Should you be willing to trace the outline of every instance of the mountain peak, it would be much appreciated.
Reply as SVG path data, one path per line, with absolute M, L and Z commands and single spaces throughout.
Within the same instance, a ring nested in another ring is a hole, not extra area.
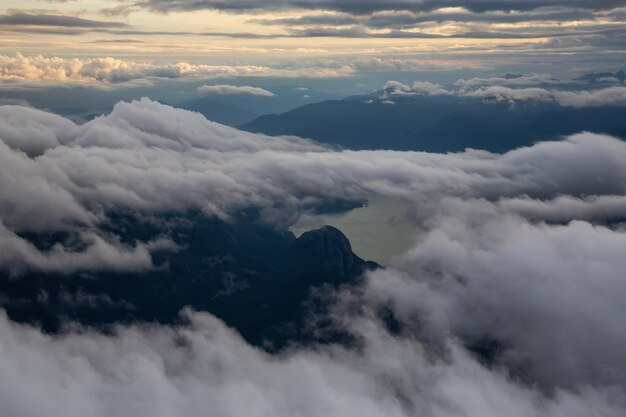
M 331 276 L 335 278 L 335 283 L 349 281 L 358 277 L 368 265 L 365 261 L 353 253 L 351 245 L 347 237 L 337 228 L 327 225 L 318 229 L 312 230 L 301 235 L 291 246 L 289 250 L 290 262 L 293 266 L 297 266 L 299 270 L 307 271 L 307 275 L 312 277 L 319 276 Z

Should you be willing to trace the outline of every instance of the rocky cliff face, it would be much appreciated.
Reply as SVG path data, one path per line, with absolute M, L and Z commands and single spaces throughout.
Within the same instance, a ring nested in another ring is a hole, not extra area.
M 293 270 L 311 277 L 319 276 L 321 281 L 326 281 L 330 278 L 334 283 L 348 282 L 360 276 L 367 267 L 373 265 L 368 263 L 353 253 L 349 240 L 341 231 L 331 226 L 322 226 L 324 227 L 302 234 L 288 249 L 289 262 Z

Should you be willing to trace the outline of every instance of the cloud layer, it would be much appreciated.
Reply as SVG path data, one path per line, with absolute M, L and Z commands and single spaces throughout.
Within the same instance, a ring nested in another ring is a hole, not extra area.
M 216 319 L 205 314 L 186 313 L 191 321 L 189 327 L 177 328 L 149 326 L 120 328 L 117 335 L 109 336 L 87 333 L 76 333 L 54 338 L 0 319 L 2 342 L 1 382 L 6 388 L 0 395 L 5 415 L 23 415 L 38 416 L 63 414 L 69 417 L 132 414 L 148 414 L 157 416 L 208 415 L 233 416 L 299 415 L 306 416 L 470 416 L 506 414 L 516 416 L 619 416 L 623 409 L 618 396 L 622 392 L 589 388 L 577 395 L 567 391 L 561 391 L 547 399 L 536 391 L 516 385 L 503 374 L 484 368 L 457 346 L 451 345 L 448 359 L 427 359 L 417 342 L 391 337 L 368 320 L 354 326 L 366 340 L 365 348 L 361 353 L 333 347 L 316 350 L 299 350 L 272 357 L 251 347 Z M 22 388 L 27 386 L 27 398 Z
M 106 222 L 108 212 L 122 210 L 148 215 L 198 210 L 221 219 L 229 219 L 239 210 L 251 207 L 260 208 L 265 222 L 285 225 L 294 222 L 305 208 L 322 199 L 363 198 L 372 193 L 402 197 L 415 202 L 423 210 L 434 210 L 433 203 L 444 196 L 491 199 L 526 197 L 545 200 L 565 194 L 579 200 L 578 205 L 592 205 L 584 198 L 625 194 L 626 174 L 622 161 L 626 158 L 626 147 L 622 141 L 608 137 L 582 134 L 560 142 L 544 143 L 500 155 L 477 151 L 446 155 L 411 152 L 404 153 L 380 151 L 340 152 L 298 138 L 270 138 L 240 131 L 210 122 L 199 114 L 175 109 L 145 99 L 137 102 L 117 104 L 112 113 L 79 126 L 58 116 L 19 106 L 0 106 L 0 129 L 3 165 L 0 181 L 15 192 L 3 194 L 0 215 L 9 241 L 20 238 L 12 233 L 62 230 L 98 232 L 98 223 Z M 613 211 L 623 203 L 617 199 Z
M 59 27 L 82 28 L 123 28 L 129 26 L 119 22 L 110 22 L 98 21 L 71 16 L 44 14 L 37 14 L 18 12 L 0 16 L 0 26 L 4 25 L 27 26 L 46 26 Z
M 20 106 L 0 106 L 0 188 L 7 191 L 0 194 L 0 269 L 18 278 L 22 270 L 57 272 L 125 270 L 138 271 L 152 267 L 151 250 L 176 250 L 166 236 L 155 241 L 124 244 L 101 228 L 111 212 L 130 211 L 139 218 L 199 208 L 208 216 L 229 219 L 242 208 L 258 207 L 264 221 L 283 226 L 296 220 L 314 202 L 329 198 L 361 198 L 372 193 L 403 198 L 414 203 L 413 219 L 425 231 L 414 248 L 383 269 L 369 273 L 364 288 L 331 294 L 334 306 L 326 319 L 357 336 L 359 348 L 335 346 L 295 346 L 273 357 L 249 345 L 209 314 L 184 311 L 185 326 L 123 325 L 110 335 L 72 327 L 53 337 L 0 315 L 0 416 L 192 415 L 363 416 L 623 416 L 626 411 L 626 363 L 624 262 L 626 203 L 626 144 L 618 139 L 586 133 L 497 155 L 476 149 L 454 154 L 377 151 L 339 151 L 298 138 L 264 137 L 215 124 L 196 114 L 146 100 L 117 104 L 112 113 L 79 126 L 58 116 Z M 81 248 L 58 245 L 48 250 L 37 249 L 23 233 L 66 231 L 84 243 Z M 466 347 L 479 345 L 497 346 L 488 365 L 480 361 Z M 398 329 L 390 332 L 378 313 L 384 306 L 398 321 Z M 423 84 L 420 89 L 437 93 L 439 87 Z
M 410 323 L 419 317 L 421 330 L 432 337 L 452 333 L 469 340 L 497 340 L 502 343 L 502 359 L 510 366 L 545 387 L 570 387 L 585 384 L 624 386 L 622 354 L 614 347 L 626 345 L 620 321 L 625 313 L 620 301 L 626 289 L 619 252 L 625 243 L 626 235 L 621 231 L 576 220 L 564 225 L 534 224 L 492 203 L 448 200 L 434 221 L 436 225 L 417 247 L 405 255 L 397 264 L 398 270 L 381 271 L 371 282 L 371 297 L 391 300 L 396 311 Z
M 25 56 L 17 52 L 15 56 L 0 55 L 0 89 L 16 89 L 34 87 L 40 82 L 45 87 L 60 83 L 77 83 L 103 85 L 153 79 L 200 79 L 246 77 L 266 77 L 303 78 L 314 77 L 327 78 L 347 76 L 353 73 L 355 69 L 340 66 L 318 67 L 277 67 L 250 65 L 207 65 L 182 62 L 170 64 L 159 64 L 116 59 L 111 57 L 82 59 L 77 58 L 69 59 L 58 57 L 45 57 L 41 55 Z
M 432 0 L 384 1 L 370 2 L 333 0 L 327 1 L 302 1 L 276 0 L 260 3 L 248 0 L 225 1 L 221 0 L 183 1 L 161 0 L 147 0 L 137 4 L 162 11 L 181 10 L 196 10 L 206 8 L 239 11 L 259 9 L 298 9 L 331 10 L 342 11 L 357 14 L 363 14 L 381 11 L 429 11 L 444 8 L 464 8 L 475 12 L 498 11 L 525 11 L 538 9 L 544 7 L 554 7 L 563 6 L 591 10 L 606 10 L 626 5 L 623 0 L 604 0 L 600 1 L 582 0 L 559 0 L 555 1 L 535 0 L 524 2 L 508 0 L 497 0 L 493 1 L 477 0 L 464 1 L 460 0 Z

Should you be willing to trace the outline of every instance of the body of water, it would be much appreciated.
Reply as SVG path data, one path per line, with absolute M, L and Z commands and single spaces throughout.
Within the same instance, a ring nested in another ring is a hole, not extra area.
M 306 231 L 325 225 L 330 225 L 339 229 L 349 238 L 354 252 L 361 257 L 367 260 L 372 260 L 382 264 L 388 264 L 393 256 L 401 254 L 412 247 L 415 242 L 420 230 L 416 223 L 410 219 L 409 212 L 411 204 L 403 199 L 378 196 L 368 198 L 368 206 L 356 208 L 343 213 L 326 214 L 307 219 L 306 224 L 297 224 L 290 229 L 297 237 Z

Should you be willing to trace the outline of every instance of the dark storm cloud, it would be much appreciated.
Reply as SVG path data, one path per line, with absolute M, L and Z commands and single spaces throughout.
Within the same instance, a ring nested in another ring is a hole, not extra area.
M 526 39 L 535 38 L 542 35 L 534 34 L 518 34 L 502 32 L 464 32 L 452 35 L 440 35 L 436 34 L 412 31 L 394 30 L 382 33 L 372 32 L 363 27 L 358 26 L 349 28 L 336 28 L 330 27 L 301 29 L 290 29 L 288 35 L 278 36 L 276 37 L 331 37 L 354 38 L 379 38 L 402 39 L 451 39 L 455 38 L 476 39 Z
M 446 7 L 462 7 L 474 12 L 501 11 L 525 11 L 534 10 L 544 7 L 555 7 L 559 6 L 591 10 L 606 10 L 626 5 L 626 1 L 622 0 L 529 0 L 525 1 L 509 0 L 412 0 L 400 1 L 396 0 L 386 1 L 334 0 L 309 1 L 303 0 L 298 1 L 280 0 L 261 1 L 251 0 L 236 0 L 232 1 L 216 0 L 189 0 L 185 1 L 163 0 L 148 0 L 135 3 L 140 6 L 164 12 L 173 11 L 208 9 L 231 11 L 269 10 L 288 9 L 331 10 L 360 15 L 383 11 L 430 11 Z
M 58 27 L 81 28 L 124 28 L 128 26 L 124 23 L 118 22 L 109 22 L 93 20 L 70 16 L 43 14 L 19 13 L 13 13 L 0 16 L 0 25 L 9 26 L 51 26 Z
M 461 22 L 508 23 L 554 21 L 590 20 L 597 16 L 589 10 L 553 9 L 548 9 L 540 11 L 520 13 L 500 13 L 442 12 L 420 13 L 405 12 L 387 13 L 378 13 L 368 16 L 354 16 L 349 14 L 331 15 L 327 14 L 313 15 L 305 15 L 300 17 L 269 19 L 251 19 L 250 22 L 267 25 L 298 26 L 335 26 L 362 25 L 370 28 L 383 29 L 402 29 L 411 28 L 419 24 L 435 22 Z
M 128 38 L 126 39 L 97 39 L 91 42 L 91 43 L 100 44 L 139 44 L 144 43 L 144 41 L 139 39 Z
M 582 47 L 591 48 L 589 37 L 594 37 L 599 47 L 609 47 L 615 43 L 612 39 L 619 35 L 610 30 L 622 30 L 625 0 L 594 1 L 584 0 L 531 1 L 481 0 L 470 1 L 450 0 L 435 1 L 431 0 L 381 1 L 283 1 L 277 0 L 266 2 L 248 0 L 238 1 L 216 1 L 208 0 L 186 1 L 144 0 L 134 5 L 162 12 L 209 9 L 240 13 L 263 13 L 268 11 L 283 10 L 331 11 L 336 13 L 315 14 L 272 19 L 266 16 L 250 19 L 251 23 L 283 27 L 283 34 L 273 34 L 269 37 L 318 37 L 426 39 L 430 38 L 519 39 L 575 37 L 575 42 L 562 42 L 570 46 L 577 41 Z M 443 23 L 450 23 L 444 32 L 436 30 Z M 253 34 L 229 35 L 254 38 Z M 577 22 L 572 25 L 561 25 L 568 22 Z M 510 25 L 498 29 L 495 25 Z M 457 8 L 452 10 L 442 8 Z
M 201 32 L 177 31 L 148 31 L 136 30 L 121 22 L 98 21 L 69 16 L 25 13 L 19 12 L 0 16 L 0 29 L 15 32 L 64 35 L 69 36 L 97 32 L 115 35 L 146 36 L 158 35 L 185 36 L 191 35 L 249 39 L 263 39 L 297 37 L 391 38 L 408 39 L 453 38 L 492 39 L 531 39 L 539 37 L 575 37 L 575 41 L 588 46 L 615 47 L 624 30 L 619 23 L 623 17 L 623 12 L 609 14 L 588 8 L 551 7 L 511 12 L 494 11 L 478 12 L 472 10 L 449 12 L 434 11 L 418 12 L 405 10 L 395 11 L 379 11 L 373 10 L 371 14 L 357 15 L 344 11 L 337 15 L 328 14 L 274 19 L 261 18 L 248 20 L 251 23 L 283 27 L 283 32 L 270 33 L 205 31 Z M 444 22 L 451 22 L 458 26 L 443 34 L 432 32 L 433 26 Z M 572 22 L 580 22 L 574 26 L 546 26 L 541 22 Z M 523 26 L 497 29 L 484 25 L 527 23 Z M 572 45 L 574 42 L 555 42 L 551 45 Z M 184 7 L 184 4 L 176 3 L 175 7 Z M 599 17 L 605 21 L 598 22 Z

